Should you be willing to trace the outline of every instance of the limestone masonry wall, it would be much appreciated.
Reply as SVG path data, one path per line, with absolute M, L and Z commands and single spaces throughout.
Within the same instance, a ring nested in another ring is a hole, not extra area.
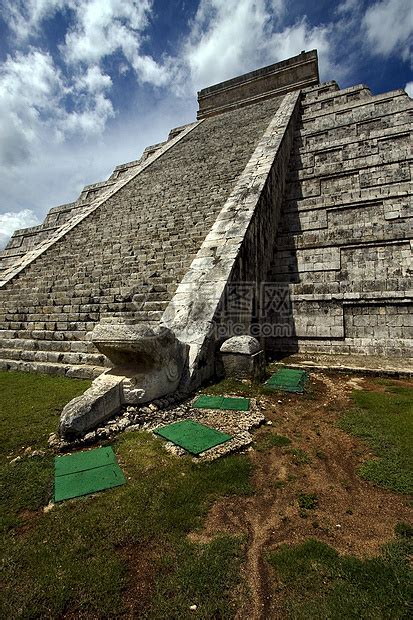
M 0 289 L 1 367 L 81 375 L 99 373 L 106 361 L 89 340 L 89 334 L 98 321 L 120 316 L 147 323 L 158 320 L 196 253 L 279 104 L 276 98 L 256 105 L 205 120 L 169 150 L 58 240 Z
M 294 150 L 290 159 L 288 180 L 281 220 L 269 281 L 286 290 L 292 313 L 274 311 L 270 320 L 280 327 L 279 336 L 268 339 L 267 345 L 273 353 L 285 351 L 358 353 L 362 352 L 399 356 L 412 354 L 412 207 L 411 174 L 412 166 L 411 133 L 412 102 L 403 90 L 373 97 L 364 85 L 341 90 L 333 83 L 307 89 L 303 92 L 301 126 L 296 132 Z

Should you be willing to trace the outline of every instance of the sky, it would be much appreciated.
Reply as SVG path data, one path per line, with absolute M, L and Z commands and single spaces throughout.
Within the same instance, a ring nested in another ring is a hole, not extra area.
M 366 83 L 375 94 L 403 87 L 413 97 L 412 53 L 413 13 L 411 0 L 344 0 L 340 2 L 297 0 L 0 0 L 0 248 L 4 246 L 14 229 L 40 224 L 50 208 L 76 199 L 84 185 L 106 179 L 116 165 L 139 158 L 145 146 L 165 140 L 171 128 L 194 121 L 197 109 L 196 94 L 199 89 L 314 48 L 318 50 L 321 81 L 336 80 L 342 88 L 360 83 Z

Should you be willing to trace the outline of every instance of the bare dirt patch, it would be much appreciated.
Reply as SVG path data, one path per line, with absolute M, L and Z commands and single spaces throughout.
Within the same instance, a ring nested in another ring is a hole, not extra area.
M 267 433 L 276 433 L 287 437 L 292 441 L 289 446 L 271 448 L 263 451 L 251 450 L 248 455 L 254 466 L 253 482 L 255 491 L 254 496 L 225 498 L 216 502 L 211 509 L 202 531 L 192 535 L 193 541 L 206 542 L 221 532 L 247 535 L 247 557 L 243 572 L 251 594 L 238 611 L 237 618 L 279 618 L 280 611 L 270 594 L 274 577 L 265 560 L 265 553 L 283 543 L 299 543 L 310 537 L 316 537 L 334 547 L 341 553 L 370 557 L 379 553 L 381 546 L 392 538 L 397 522 L 411 520 L 412 512 L 405 497 L 375 486 L 357 476 L 357 469 L 362 462 L 373 456 L 363 442 L 339 429 L 336 425 L 341 413 L 353 406 L 349 396 L 353 389 L 381 389 L 373 379 L 318 372 L 312 374 L 308 393 L 303 395 L 281 394 L 260 397 L 259 402 L 265 406 L 264 415 L 273 424 L 257 430 L 254 437 L 257 442 Z M 315 509 L 303 510 L 298 503 L 299 494 L 315 493 L 318 501 Z
M 152 596 L 157 569 L 157 558 L 160 551 L 156 545 L 131 545 L 121 548 L 120 554 L 127 566 L 128 570 L 128 582 L 124 593 L 123 600 L 126 613 L 124 617 L 132 619 L 141 617 L 146 608 Z

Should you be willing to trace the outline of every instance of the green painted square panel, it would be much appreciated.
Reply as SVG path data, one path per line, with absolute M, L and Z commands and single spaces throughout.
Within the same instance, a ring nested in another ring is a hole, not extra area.
M 54 501 L 57 502 L 86 495 L 107 489 L 119 486 L 125 484 L 125 476 L 117 463 L 111 464 L 105 465 L 87 470 L 79 471 L 55 477 L 55 486 Z
M 191 453 L 196 455 L 225 442 L 233 437 L 227 434 L 191 420 L 186 420 L 178 422 L 156 429 L 154 433 L 163 438 L 174 443 Z
M 250 403 L 249 399 L 238 397 L 208 396 L 210 395 L 200 395 L 193 404 L 194 408 L 218 409 L 225 410 L 229 410 L 248 411 Z
M 222 409 L 229 410 L 248 411 L 249 409 L 250 403 L 249 399 L 244 398 L 240 397 L 224 397 L 223 402 Z
M 223 401 L 223 396 L 218 396 L 200 395 L 192 405 L 195 408 L 197 408 L 220 409 Z
M 301 370 L 295 369 L 282 368 L 272 375 L 264 385 L 270 389 L 279 390 L 290 392 L 303 393 L 305 383 L 308 379 L 307 373 Z
M 116 463 L 116 458 L 112 448 L 110 447 L 102 447 L 87 451 L 76 452 L 72 454 L 55 457 L 55 475 L 60 476 L 82 471 L 110 464 Z

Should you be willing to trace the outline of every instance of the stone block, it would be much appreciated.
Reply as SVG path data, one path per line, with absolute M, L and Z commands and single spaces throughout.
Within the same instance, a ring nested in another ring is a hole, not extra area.
M 225 341 L 221 346 L 220 350 L 225 376 L 238 379 L 248 378 L 257 381 L 261 381 L 265 374 L 265 355 L 258 341 L 253 336 L 235 336 Z

